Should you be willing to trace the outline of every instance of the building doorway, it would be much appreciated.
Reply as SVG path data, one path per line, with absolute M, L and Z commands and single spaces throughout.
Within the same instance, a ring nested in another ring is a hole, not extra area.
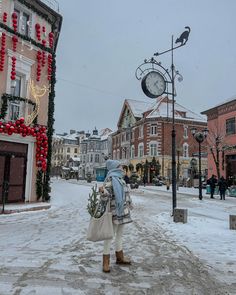
M 229 182 L 229 185 L 236 184 L 236 154 L 232 155 L 227 155 L 226 158 L 226 177 Z
M 0 204 L 5 196 L 5 203 L 19 202 L 23 202 L 25 199 L 26 169 L 27 161 L 27 153 L 28 145 L 24 144 L 17 143 L 4 141 L 0 141 Z

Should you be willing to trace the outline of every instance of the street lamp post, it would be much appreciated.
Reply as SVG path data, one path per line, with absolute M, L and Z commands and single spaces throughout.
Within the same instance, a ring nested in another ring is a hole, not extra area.
M 209 130 L 205 129 L 201 131 L 197 131 L 197 129 L 196 128 L 192 128 L 191 131 L 192 134 L 195 139 L 198 143 L 199 153 L 199 199 L 202 200 L 202 181 L 201 164 L 201 145 L 202 143 L 205 139 L 207 137 L 208 131 Z
M 180 43 L 180 45 L 174 46 L 173 34 L 172 37 L 171 44 L 171 48 L 162 52 L 158 52 L 154 53 L 154 56 L 159 56 L 166 53 L 171 52 L 171 72 L 167 69 L 162 66 L 161 62 L 157 62 L 153 57 L 149 60 L 145 59 L 143 64 L 140 65 L 136 70 L 136 78 L 142 81 L 141 85 L 144 92 L 148 97 L 155 99 L 163 94 L 171 95 L 172 99 L 172 130 L 171 134 L 172 138 L 172 194 L 173 216 L 174 214 L 174 210 L 177 206 L 176 193 L 176 141 L 175 118 L 175 98 L 176 94 L 175 87 L 175 78 L 178 77 L 178 81 L 180 82 L 184 79 L 180 74 L 175 68 L 174 63 L 174 59 L 173 54 L 174 50 L 183 46 L 187 43 L 190 31 L 190 27 L 188 26 L 184 28 L 188 29 L 182 33 L 179 38 L 177 38 L 175 43 Z M 171 85 L 171 91 L 168 90 L 168 85 Z

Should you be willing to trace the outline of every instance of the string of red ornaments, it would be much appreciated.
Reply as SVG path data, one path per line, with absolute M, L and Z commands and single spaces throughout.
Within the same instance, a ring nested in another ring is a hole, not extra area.
M 52 70 L 52 56 L 50 53 L 48 56 L 48 80 L 50 81 L 51 80 Z
M 50 32 L 49 35 L 49 46 L 52 50 L 53 49 L 54 37 L 54 36 L 53 32 Z
M 3 14 L 3 22 L 6 23 L 7 21 L 8 14 L 5 12 Z
M 12 56 L 12 65 L 11 76 L 11 80 L 15 80 L 16 78 L 16 57 L 14 56 Z
M 12 23 L 13 29 L 16 33 L 17 32 L 18 26 L 18 16 L 16 12 L 13 12 L 12 15 Z
M 38 41 L 41 41 L 41 27 L 39 23 L 37 23 L 35 24 L 36 36 Z
M 41 65 L 42 55 L 41 51 L 38 51 L 37 54 L 37 75 L 36 79 L 38 83 L 39 82 L 41 77 Z
M 0 71 L 3 71 L 4 70 L 5 58 L 6 42 L 6 34 L 4 32 L 2 33 L 1 42 L 0 58 Z
M 19 134 L 23 137 L 30 136 L 32 136 L 36 138 L 36 164 L 38 168 L 45 172 L 47 168 L 47 164 L 48 144 L 48 138 L 46 134 L 46 127 L 42 126 L 31 127 L 24 124 L 25 121 L 24 118 L 20 118 L 14 122 L 9 122 L 5 123 L 0 121 L 0 134 L 6 134 L 10 135 L 15 134 Z

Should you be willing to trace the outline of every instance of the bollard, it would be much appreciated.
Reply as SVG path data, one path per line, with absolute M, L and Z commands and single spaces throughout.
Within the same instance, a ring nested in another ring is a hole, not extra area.
M 187 209 L 176 209 L 175 207 L 174 212 L 174 222 L 178 222 L 187 223 Z
M 236 230 L 236 215 L 229 215 L 229 226 L 231 230 Z

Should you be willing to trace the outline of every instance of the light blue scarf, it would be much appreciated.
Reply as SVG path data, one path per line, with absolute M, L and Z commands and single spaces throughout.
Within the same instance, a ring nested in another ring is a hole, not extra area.
M 115 195 L 116 211 L 117 216 L 121 216 L 124 215 L 124 202 L 125 198 L 124 185 L 122 181 L 124 174 L 123 170 L 118 168 L 117 168 L 109 170 L 105 180 L 106 181 L 110 176 L 112 179 L 112 184 L 114 195 Z

